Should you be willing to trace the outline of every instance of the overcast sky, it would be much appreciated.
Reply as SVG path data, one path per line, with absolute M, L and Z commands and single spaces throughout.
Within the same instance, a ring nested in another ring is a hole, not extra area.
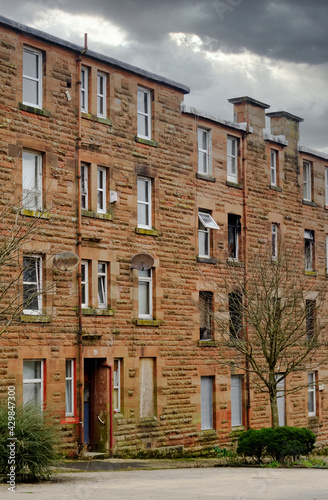
M 271 106 L 270 111 L 285 110 L 305 119 L 301 126 L 301 144 L 328 153 L 328 0 L 164 0 L 13 0 L 0 0 L 0 13 L 4 16 L 82 45 L 87 31 L 89 48 L 186 84 L 191 88 L 191 93 L 185 97 L 185 103 L 227 119 L 232 119 L 232 105 L 227 102 L 228 98 L 248 95 Z

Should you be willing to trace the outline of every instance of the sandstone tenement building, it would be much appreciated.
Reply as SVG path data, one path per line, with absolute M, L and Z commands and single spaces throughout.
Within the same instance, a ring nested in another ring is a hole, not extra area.
M 219 334 L 208 313 L 216 308 L 209 283 L 222 283 L 229 262 L 242 272 L 263 239 L 271 242 L 274 259 L 279 237 L 290 243 L 304 273 L 304 287 L 327 280 L 328 254 L 328 155 L 299 145 L 299 125 L 302 119 L 286 112 L 267 113 L 268 105 L 248 97 L 232 98 L 234 121 L 227 121 L 187 106 L 182 103 L 188 87 L 4 18 L 0 16 L 0 170 L 3 206 L 13 203 L 7 219 L 27 228 L 36 219 L 41 225 L 25 242 L 12 265 L 1 269 L 3 283 L 19 269 L 25 269 L 13 286 L 23 299 L 23 308 L 0 338 L 0 395 L 5 399 L 8 386 L 15 386 L 18 399 L 46 404 L 61 423 L 66 448 L 73 451 L 76 444 L 118 454 L 176 446 L 188 448 L 229 444 L 237 429 L 271 425 L 268 397 L 249 387 L 250 405 L 246 405 L 245 373 L 231 365 L 217 363 Z M 285 381 L 292 385 L 294 377 L 303 388 L 279 399 L 280 423 L 312 427 L 321 443 L 328 441 L 328 386 L 320 382 L 307 386 L 308 381 L 321 381 L 328 378 L 328 360 L 315 370 L 309 365 Z M 52 261 L 60 252 L 74 252 L 80 259 L 76 269 L 59 270 Z M 226 347 L 230 360 L 238 356 L 233 347 Z M 320 357 L 327 360 L 327 349 L 323 341 Z M 1 239 L 8 236 L 4 220 Z M 270 118 L 270 131 L 266 127 L 265 116 Z

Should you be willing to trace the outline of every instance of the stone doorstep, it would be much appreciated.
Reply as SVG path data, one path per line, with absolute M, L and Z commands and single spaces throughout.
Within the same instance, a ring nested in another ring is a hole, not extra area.
M 90 460 L 97 460 L 104 459 L 106 454 L 101 452 L 86 452 L 83 454 L 83 458 L 86 458 Z

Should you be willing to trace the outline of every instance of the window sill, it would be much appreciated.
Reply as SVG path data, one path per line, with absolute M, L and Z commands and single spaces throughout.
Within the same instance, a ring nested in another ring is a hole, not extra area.
M 243 189 L 243 184 L 230 181 L 227 180 L 226 183 L 227 186 L 232 187 L 239 189 Z
M 81 212 L 82 216 L 91 218 L 95 218 L 105 220 L 112 220 L 112 215 L 109 213 L 102 213 L 86 210 L 82 209 Z
M 35 107 L 28 105 L 24 104 L 20 102 L 19 105 L 19 109 L 23 111 L 25 111 L 36 114 L 41 116 L 48 117 L 46 118 L 50 117 L 50 112 L 44 109 Z
M 110 308 L 103 308 L 105 309 L 99 308 L 82 308 L 82 315 L 89 316 L 114 316 L 114 310 Z
M 151 229 L 141 228 L 137 227 L 136 229 L 135 227 L 135 233 L 138 234 L 147 235 L 157 237 L 159 236 L 159 231 L 155 229 Z
M 216 258 L 210 257 L 205 257 L 197 256 L 197 262 L 199 263 L 210 264 L 214 265 L 218 262 Z
M 147 139 L 136 136 L 135 138 L 135 142 L 150 146 L 158 148 L 159 146 L 159 145 L 156 141 L 149 139 Z
M 43 219 L 50 219 L 50 215 L 49 212 L 44 212 L 40 211 L 30 210 L 22 208 L 20 211 L 20 214 L 25 216 L 38 218 Z
M 217 437 L 217 433 L 215 429 L 203 429 L 205 430 L 201 430 L 199 438 L 200 441 L 204 441 L 211 440 Z
M 282 188 L 278 186 L 274 185 L 269 185 L 269 189 L 274 191 L 281 192 L 282 192 Z
M 218 343 L 215 341 L 211 339 L 212 340 L 198 340 L 198 346 L 201 347 L 217 347 Z
M 112 124 L 110 119 L 103 118 L 89 113 L 81 112 L 81 117 L 85 119 L 93 121 L 104 124 L 105 125 L 111 126 Z
M 117 410 L 114 410 L 114 420 L 123 420 L 124 418 L 124 416 L 122 412 Z
M 162 321 L 153 319 L 137 319 L 136 318 L 135 323 L 137 326 L 149 326 L 158 327 L 161 325 Z
M 49 323 L 51 320 L 50 316 L 49 316 L 42 314 L 34 314 L 36 315 L 30 314 L 24 314 L 20 316 L 20 321 L 24 323 Z
M 311 276 L 316 277 L 318 273 L 315 271 L 305 270 L 304 273 L 305 276 Z
M 196 178 L 206 181 L 214 183 L 216 182 L 216 178 L 208 174 L 204 174 L 204 173 L 197 172 L 196 174 Z
M 302 204 L 305 205 L 315 207 L 317 207 L 317 204 L 309 200 L 303 199 L 302 200 Z
M 244 263 L 236 259 L 228 258 L 227 261 L 227 265 L 233 267 L 244 267 Z
M 77 417 L 66 417 L 60 420 L 60 424 L 63 425 L 78 424 L 79 422 L 79 418 Z
M 153 416 L 154 417 L 144 417 L 140 418 L 139 422 L 139 426 L 152 427 L 156 427 L 158 424 L 157 417 Z

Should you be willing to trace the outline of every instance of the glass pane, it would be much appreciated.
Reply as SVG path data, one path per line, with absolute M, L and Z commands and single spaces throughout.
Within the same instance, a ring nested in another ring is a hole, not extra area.
M 114 389 L 114 410 L 119 410 L 118 397 L 118 389 Z
M 38 101 L 39 85 L 38 81 L 34 81 L 24 78 L 23 81 L 23 102 L 38 105 L 39 103 Z
M 97 93 L 103 95 L 104 79 L 102 76 L 98 75 L 97 84 Z
M 198 154 L 198 169 L 200 173 L 207 173 L 207 154 L 204 152 L 199 151 Z
M 105 277 L 103 276 L 99 277 L 98 278 L 98 305 L 104 305 L 105 303 Z
M 147 116 L 141 115 L 139 113 L 138 118 L 138 134 L 147 137 L 148 135 L 148 121 Z
M 242 404 L 241 385 L 241 380 L 239 376 L 232 376 L 231 379 L 231 426 L 238 426 L 242 425 L 242 409 L 241 402 Z
M 138 289 L 139 293 L 139 315 L 148 315 L 150 314 L 149 303 L 149 297 L 150 299 L 149 290 L 149 286 L 150 286 L 149 282 L 140 282 L 139 280 L 139 285 Z
M 28 360 L 23 362 L 23 378 L 26 379 L 41 379 L 41 361 Z
M 137 97 L 138 101 L 137 106 L 138 112 L 146 113 L 147 115 L 148 111 L 148 95 L 146 92 L 139 90 L 138 91 L 138 95 Z
M 104 192 L 102 191 L 98 191 L 97 194 L 97 209 L 100 210 L 104 210 Z
M 23 155 L 23 189 L 28 190 L 36 189 L 38 186 L 38 170 L 37 166 L 38 158 L 35 154 L 24 152 Z
M 23 261 L 23 268 L 24 266 L 23 273 L 23 281 L 29 283 L 37 283 L 37 270 L 36 266 L 37 262 L 36 259 L 29 258 L 24 256 Z
M 98 114 L 103 115 L 104 113 L 103 102 L 103 98 L 102 96 L 98 96 L 97 99 L 97 108 Z
M 235 158 L 231 157 L 228 157 L 227 160 L 227 165 L 228 173 L 234 175 L 236 174 L 236 165 Z
M 234 140 L 228 139 L 227 144 L 227 151 L 228 155 L 236 156 L 236 141 Z
M 98 263 L 98 273 L 101 274 L 105 274 L 106 272 L 106 264 L 104 263 Z
M 149 202 L 148 182 L 146 180 L 142 179 L 138 179 L 137 183 L 138 191 L 138 201 Z
M 27 76 L 33 78 L 38 78 L 39 76 L 39 55 L 28 51 L 24 51 L 23 62 L 23 68 L 24 76 Z
M 71 414 L 73 413 L 72 396 L 72 381 L 70 380 L 66 380 L 66 385 L 65 404 L 65 408 L 66 414 Z
M 38 292 L 37 285 L 30 285 L 24 284 L 23 287 L 23 301 L 24 309 L 29 309 L 35 311 L 39 310 L 39 297 Z
M 201 430 L 209 429 L 213 428 L 213 377 L 201 377 Z
M 208 256 L 209 254 L 209 249 L 208 240 L 209 240 L 208 236 L 209 236 L 207 232 L 203 231 L 199 231 L 199 255 Z
M 66 376 L 67 378 L 72 377 L 72 362 L 70 361 L 66 361 Z
M 23 404 L 31 403 L 37 405 L 35 406 L 40 406 L 42 402 L 41 395 L 41 381 L 36 383 L 23 384 Z
M 138 204 L 138 223 L 139 227 L 140 225 L 149 226 L 149 218 L 148 205 Z

